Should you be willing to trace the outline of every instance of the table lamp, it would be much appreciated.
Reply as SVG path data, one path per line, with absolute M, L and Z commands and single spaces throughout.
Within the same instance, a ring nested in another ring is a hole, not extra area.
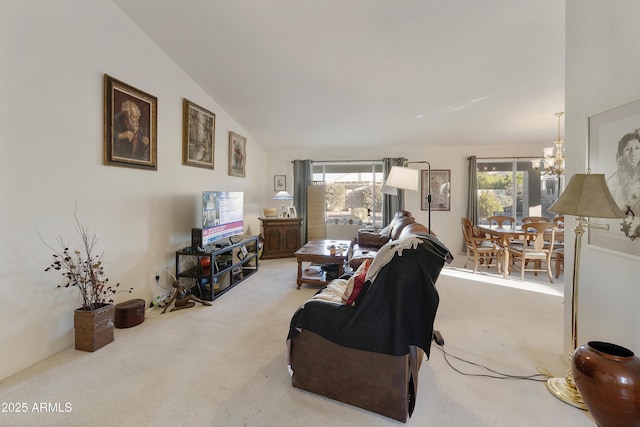
M 288 200 L 293 200 L 293 196 L 289 193 L 288 192 L 283 190 L 278 192 L 273 196 L 273 200 L 283 200 L 281 201 Z M 284 202 L 283 201 L 282 207 L 282 211 L 281 216 L 285 217 L 287 213 Z
M 571 309 L 572 354 L 577 348 L 577 316 L 579 276 L 581 248 L 581 239 L 586 227 L 608 231 L 609 224 L 599 224 L 590 222 L 587 218 L 626 218 L 625 213 L 619 208 L 610 192 L 603 174 L 590 174 L 588 170 L 587 174 L 574 174 L 565 190 L 556 201 L 548 208 L 549 212 L 566 215 L 576 216 L 577 225 L 573 231 L 576 235 L 574 248 L 575 254 L 573 265 L 573 275 Z M 587 409 L 575 385 L 570 368 L 565 378 L 550 378 L 547 382 L 547 388 L 555 396 L 566 403 L 581 409 Z

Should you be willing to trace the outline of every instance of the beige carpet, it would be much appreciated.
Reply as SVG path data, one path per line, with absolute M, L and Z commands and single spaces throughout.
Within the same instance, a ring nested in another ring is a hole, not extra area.
M 0 426 L 378 426 L 402 425 L 396 421 L 292 387 L 286 364 L 285 340 L 291 314 L 318 289 L 304 285 L 300 291 L 295 288 L 295 259 L 262 261 L 258 273 L 214 302 L 212 307 L 197 306 L 191 309 L 159 316 L 156 312 L 149 312 L 146 322 L 134 328 L 117 330 L 114 342 L 94 353 L 81 352 L 70 348 L 28 369 L 0 382 L 0 401 L 4 404 L 26 403 L 27 413 L 0 412 Z M 445 349 L 453 354 L 513 375 L 532 375 L 539 365 L 562 377 L 567 368 L 561 357 L 562 285 L 545 282 L 522 283 L 515 277 L 505 281 L 490 273 L 472 275 L 460 268 L 447 268 L 438 281 L 441 303 L 435 324 L 445 338 Z M 549 394 L 543 383 L 510 379 L 506 380 L 466 376 L 456 372 L 446 364 L 442 353 L 434 345 L 431 359 L 421 368 L 416 408 L 409 426 L 594 426 L 587 413 L 566 405 Z M 464 371 L 485 374 L 489 373 L 451 358 L 453 365 Z M 47 412 L 34 411 L 43 403 Z

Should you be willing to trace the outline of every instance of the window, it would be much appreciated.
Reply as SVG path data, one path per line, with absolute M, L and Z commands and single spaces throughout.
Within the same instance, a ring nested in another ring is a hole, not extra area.
M 478 198 L 478 224 L 487 224 L 486 218 L 493 215 L 503 215 L 515 217 L 517 223 L 521 224 L 523 217 L 532 216 L 544 216 L 552 219 L 555 215 L 547 211 L 550 205 L 557 200 L 562 184 L 562 178 L 554 175 L 539 177 L 533 169 L 529 160 L 515 160 L 485 160 L 477 162 Z
M 380 161 L 346 162 L 313 162 L 313 182 L 325 184 L 326 220 L 341 223 L 349 223 L 381 225 L 382 217 L 382 198 L 381 187 L 383 183 L 383 163 Z

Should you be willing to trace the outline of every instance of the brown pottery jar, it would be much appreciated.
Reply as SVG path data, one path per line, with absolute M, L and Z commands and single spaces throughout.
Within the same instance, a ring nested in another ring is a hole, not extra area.
M 597 341 L 591 341 L 577 349 L 574 353 L 572 360 L 572 371 L 576 386 L 585 404 L 598 425 L 602 427 L 640 427 L 640 359 L 630 350 L 614 344 Z

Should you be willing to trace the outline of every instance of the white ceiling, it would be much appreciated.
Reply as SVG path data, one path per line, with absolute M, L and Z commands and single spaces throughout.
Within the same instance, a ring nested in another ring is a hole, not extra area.
M 302 146 L 327 147 L 403 146 L 550 143 L 557 134 L 556 112 L 564 110 L 564 56 L 565 8 L 563 0 L 147 0 L 113 0 L 161 48 L 266 149 L 284 149 Z

